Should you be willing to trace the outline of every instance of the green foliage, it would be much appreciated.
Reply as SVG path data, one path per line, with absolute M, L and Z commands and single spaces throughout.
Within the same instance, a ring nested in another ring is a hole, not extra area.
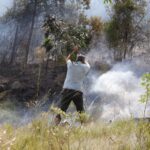
M 113 4 L 113 14 L 112 18 L 106 25 L 106 33 L 109 44 L 111 47 L 115 48 L 116 52 L 116 56 L 114 56 L 121 60 L 125 58 L 126 58 L 127 54 L 131 54 L 134 46 L 137 42 L 141 41 L 141 35 L 139 38 L 139 32 L 141 32 L 141 27 L 140 23 L 142 22 L 144 13 L 144 9 L 145 5 L 141 3 L 144 1 L 142 1 L 138 2 L 134 0 L 129 0 L 123 1 L 125 0 L 121 0 L 119 1 L 115 1 Z M 136 17 L 136 21 L 135 19 Z
M 112 149 L 110 150 L 131 149 L 135 149 L 139 150 L 144 149 L 144 150 L 149 149 L 150 143 L 150 123 L 140 122 L 136 123 L 133 121 L 118 121 L 111 124 L 103 123 L 99 123 L 97 124 L 93 123 L 80 126 L 77 127 L 73 126 L 53 126 L 47 123 L 49 118 L 47 113 L 43 113 L 38 119 L 29 124 L 19 128 L 13 128 L 9 125 L 0 127 L 0 149 L 5 150 L 5 149 L 20 150 L 39 150 L 37 149 L 44 150 L 72 150 L 89 149 L 96 150 L 101 149 L 105 150 Z
M 89 121 L 89 116 L 85 113 L 77 113 L 76 121 L 83 123 L 85 123 Z
M 54 44 L 53 43 L 52 39 L 49 37 L 47 38 L 45 38 L 45 39 L 42 46 L 44 46 L 46 50 L 46 52 L 47 52 L 52 49 Z
M 128 31 L 128 33 L 132 32 L 132 14 L 135 10 L 136 8 L 134 6 L 134 2 L 133 4 L 132 0 L 128 0 L 124 2 L 118 2 L 114 4 L 114 15 L 112 19 L 109 23 L 107 27 L 107 31 L 108 39 L 113 46 L 116 46 L 120 43 L 118 42 L 122 42 L 125 37 L 126 32 Z
M 59 114 L 66 118 L 70 116 L 71 115 L 66 114 L 65 112 L 60 109 L 56 107 L 53 107 L 52 105 L 51 110 L 51 111 L 55 113 L 55 114 Z
M 73 121 L 71 122 L 74 122 L 75 124 L 76 121 L 82 123 L 80 124 L 88 122 L 89 118 L 89 117 L 86 113 L 82 112 L 84 113 L 78 113 L 78 112 L 74 114 L 68 113 L 68 114 L 63 111 L 60 109 L 56 107 L 53 107 L 52 105 L 51 110 L 54 114 L 58 114 L 62 116 L 64 118 L 69 118 Z M 74 121 L 73 117 L 74 119 L 75 117 L 75 122 Z
M 107 24 L 106 25 L 106 31 L 108 40 L 111 46 L 116 47 L 117 46 L 119 41 L 118 42 L 119 36 L 118 27 L 119 25 L 117 21 L 118 20 L 113 19 L 115 20 L 113 20 Z
M 81 25 L 77 26 L 70 25 L 68 29 L 67 33 L 69 37 L 70 38 L 66 38 L 67 41 L 68 39 L 70 44 L 70 42 L 75 45 L 79 45 L 81 49 L 82 48 L 86 48 L 90 41 L 89 32 L 86 28 L 86 27 Z
M 47 52 L 50 52 L 54 50 L 55 52 L 58 56 L 61 55 L 65 56 L 72 51 L 72 48 L 76 45 L 80 48 L 85 51 L 88 47 L 91 41 L 93 36 L 95 35 L 99 36 L 101 32 L 103 29 L 103 24 L 100 18 L 98 17 L 91 17 L 89 20 L 84 14 L 80 14 L 79 18 L 78 23 L 74 24 L 71 24 L 64 21 L 56 18 L 54 17 L 48 16 L 44 22 L 43 29 L 44 27 L 45 34 L 45 38 L 43 46 L 46 48 Z M 53 48 L 52 46 L 53 44 Z
M 145 92 L 143 96 L 142 94 L 140 101 L 143 103 L 147 102 L 150 98 L 150 73 L 147 73 L 143 75 L 141 85 L 145 88 Z
M 73 53 L 70 58 L 72 61 L 76 61 L 77 57 L 77 53 Z
M 145 91 L 145 92 L 142 96 L 141 94 L 140 102 L 145 103 L 144 114 L 144 118 L 145 116 L 145 115 L 147 104 L 150 99 L 150 73 L 147 73 L 143 75 L 141 85 L 144 87 Z
M 46 49 L 47 51 L 51 51 L 52 48 L 55 48 L 55 52 L 59 55 L 60 53 L 64 55 L 67 55 L 72 49 L 74 45 L 78 45 L 81 48 L 86 49 L 89 44 L 91 39 L 90 30 L 86 28 L 86 25 L 84 24 L 76 24 L 78 25 L 69 24 L 61 20 L 57 19 L 53 17 L 47 17 L 47 18 L 45 21 L 43 26 L 45 31 L 45 39 L 43 45 Z

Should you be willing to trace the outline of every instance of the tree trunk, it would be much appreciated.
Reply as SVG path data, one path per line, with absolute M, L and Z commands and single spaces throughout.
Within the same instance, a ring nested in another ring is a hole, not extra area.
M 28 40 L 27 43 L 26 51 L 25 58 L 25 66 L 27 64 L 29 51 L 30 50 L 30 46 L 32 38 L 33 31 L 35 22 L 36 11 L 37 5 L 37 0 L 34 0 L 34 5 L 33 14 L 31 22 L 31 27 Z
M 124 46 L 123 59 L 125 59 L 128 51 L 128 34 L 129 30 L 127 29 L 129 29 L 129 25 L 128 24 L 125 30 L 125 33 Z
M 132 59 L 133 55 L 133 49 L 135 45 L 135 43 L 132 43 L 129 49 L 130 58 Z
M 49 63 L 50 52 L 49 51 L 47 58 L 45 70 L 45 75 L 47 75 Z
M 125 59 L 127 54 L 127 43 L 125 41 L 124 46 L 124 50 L 123 55 L 123 59 Z
M 6 58 L 6 57 L 8 53 L 8 52 L 4 52 L 4 55 L 3 53 L 1 64 L 5 64 L 6 60 L 5 62 Z
M 13 64 L 14 62 L 15 57 L 16 53 L 16 44 L 18 36 L 18 32 L 19 26 L 17 25 L 16 29 L 15 36 L 13 44 L 11 56 L 10 60 L 10 64 Z

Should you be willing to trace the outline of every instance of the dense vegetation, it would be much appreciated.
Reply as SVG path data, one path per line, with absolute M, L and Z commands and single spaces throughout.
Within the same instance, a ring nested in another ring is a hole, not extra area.
M 121 60 L 127 58 L 127 56 L 132 58 L 133 52 L 134 47 L 141 44 L 144 40 L 145 37 L 144 32 L 144 27 L 143 23 L 145 14 L 145 8 L 146 4 L 145 1 L 141 1 L 127 0 L 126 1 L 122 0 L 120 1 L 114 1 L 113 9 L 113 13 L 111 21 L 108 23 L 106 28 L 107 38 L 111 47 L 115 48 L 116 50 L 114 53 L 115 60 L 116 59 Z
M 150 124 L 142 121 L 136 122 L 132 120 L 128 121 L 119 121 L 111 124 L 107 123 L 93 124 L 93 123 L 82 126 L 74 127 L 76 126 L 67 126 L 69 125 L 63 126 L 55 127 L 48 122 L 48 114 L 42 114 L 40 118 L 25 126 L 17 129 L 17 130 L 10 126 L 6 125 L 0 129 L 0 149 L 27 150 L 38 150 L 36 149 L 45 150 L 61 150 L 59 149 L 66 150 L 82 150 L 80 149 L 89 150 L 96 150 L 100 149 L 107 150 L 109 149 L 114 150 L 124 149 L 126 150 L 130 149 L 134 150 L 148 150 L 150 146 L 150 131 L 149 133 Z
M 87 18 L 84 12 L 88 9 L 90 5 L 90 1 L 88 0 L 73 1 L 73 3 L 69 2 L 71 1 L 59 0 L 55 1 L 49 0 L 44 1 L 40 0 L 22 0 L 18 1 L 14 1 L 13 7 L 9 9 L 3 17 L 1 17 L 1 22 L 2 26 L 5 26 L 6 30 L 4 33 L 2 32 L 0 37 L 2 42 L 1 47 L 4 51 L 0 51 L 1 55 L 0 62 L 13 64 L 17 63 L 25 65 L 28 62 L 36 61 L 36 50 L 41 46 L 44 40 L 44 44 L 49 43 L 49 47 L 54 55 L 52 55 L 55 60 L 55 56 L 71 48 L 70 45 L 75 43 L 79 44 L 81 48 L 88 49 L 92 45 L 92 41 L 93 37 L 98 36 L 98 37 L 93 39 L 99 39 L 102 35 L 106 35 L 106 38 L 110 47 L 113 48 L 114 54 L 114 59 L 121 61 L 126 58 L 132 58 L 134 54 L 134 48 L 148 45 L 147 43 L 149 40 L 149 17 L 147 17 L 146 4 L 146 0 L 141 0 L 137 1 L 131 0 L 123 1 L 125 0 L 115 1 L 105 0 L 104 3 L 109 4 L 110 19 L 104 22 L 98 17 Z M 55 19 L 48 22 L 47 17 L 54 17 Z M 42 31 L 43 24 L 47 19 L 47 24 Z M 51 54 L 48 54 L 43 57 L 49 57 Z M 56 29 L 53 30 L 52 23 Z M 99 32 L 104 33 L 99 35 Z M 49 30 L 50 26 L 52 30 Z M 9 37 L 6 41 L 6 37 Z M 54 24 L 56 23 L 56 27 Z

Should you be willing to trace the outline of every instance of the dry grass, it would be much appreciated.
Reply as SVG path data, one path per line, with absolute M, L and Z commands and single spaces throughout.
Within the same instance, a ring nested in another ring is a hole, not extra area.
M 39 118 L 35 120 L 31 123 L 25 126 L 16 129 L 9 125 L 2 126 L 0 129 L 0 149 L 3 150 L 101 150 L 99 149 L 106 150 L 149 150 L 150 146 L 150 124 L 145 122 L 139 122 L 137 123 L 131 120 L 129 121 L 120 121 L 109 124 L 103 123 L 89 123 L 78 127 L 72 126 L 54 126 L 48 123 L 48 114 L 43 113 Z

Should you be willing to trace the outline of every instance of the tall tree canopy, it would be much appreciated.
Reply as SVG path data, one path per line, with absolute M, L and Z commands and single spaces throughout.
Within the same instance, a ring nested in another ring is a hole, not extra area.
M 81 12 L 85 9 L 89 7 L 90 1 L 88 0 L 76 0 L 69 2 L 71 1 L 63 0 L 15 0 L 13 4 L 12 8 L 8 9 L 2 20 L 5 22 L 12 24 L 15 32 L 14 33 L 14 39 L 11 41 L 14 41 L 12 47 L 12 52 L 10 60 L 11 64 L 15 59 L 15 57 L 17 49 L 19 48 L 20 53 L 24 56 L 24 63 L 27 63 L 30 50 L 33 49 L 34 43 L 41 40 L 43 36 L 37 36 L 35 35 L 39 33 L 43 35 L 41 29 L 45 16 L 49 15 L 53 16 L 51 15 L 57 16 L 55 17 L 59 19 L 63 18 L 66 21 L 70 21 L 70 20 L 75 22 L 79 16 Z M 40 45 L 40 43 L 37 44 Z
M 107 25 L 106 32 L 107 30 L 107 38 L 111 47 L 115 48 L 115 58 L 121 60 L 126 58 L 128 54 L 131 55 L 132 55 L 132 51 L 134 47 L 138 43 L 142 41 L 143 41 L 142 31 L 143 21 L 145 14 L 145 0 L 115 0 L 113 4 L 113 14 L 111 20 Z

